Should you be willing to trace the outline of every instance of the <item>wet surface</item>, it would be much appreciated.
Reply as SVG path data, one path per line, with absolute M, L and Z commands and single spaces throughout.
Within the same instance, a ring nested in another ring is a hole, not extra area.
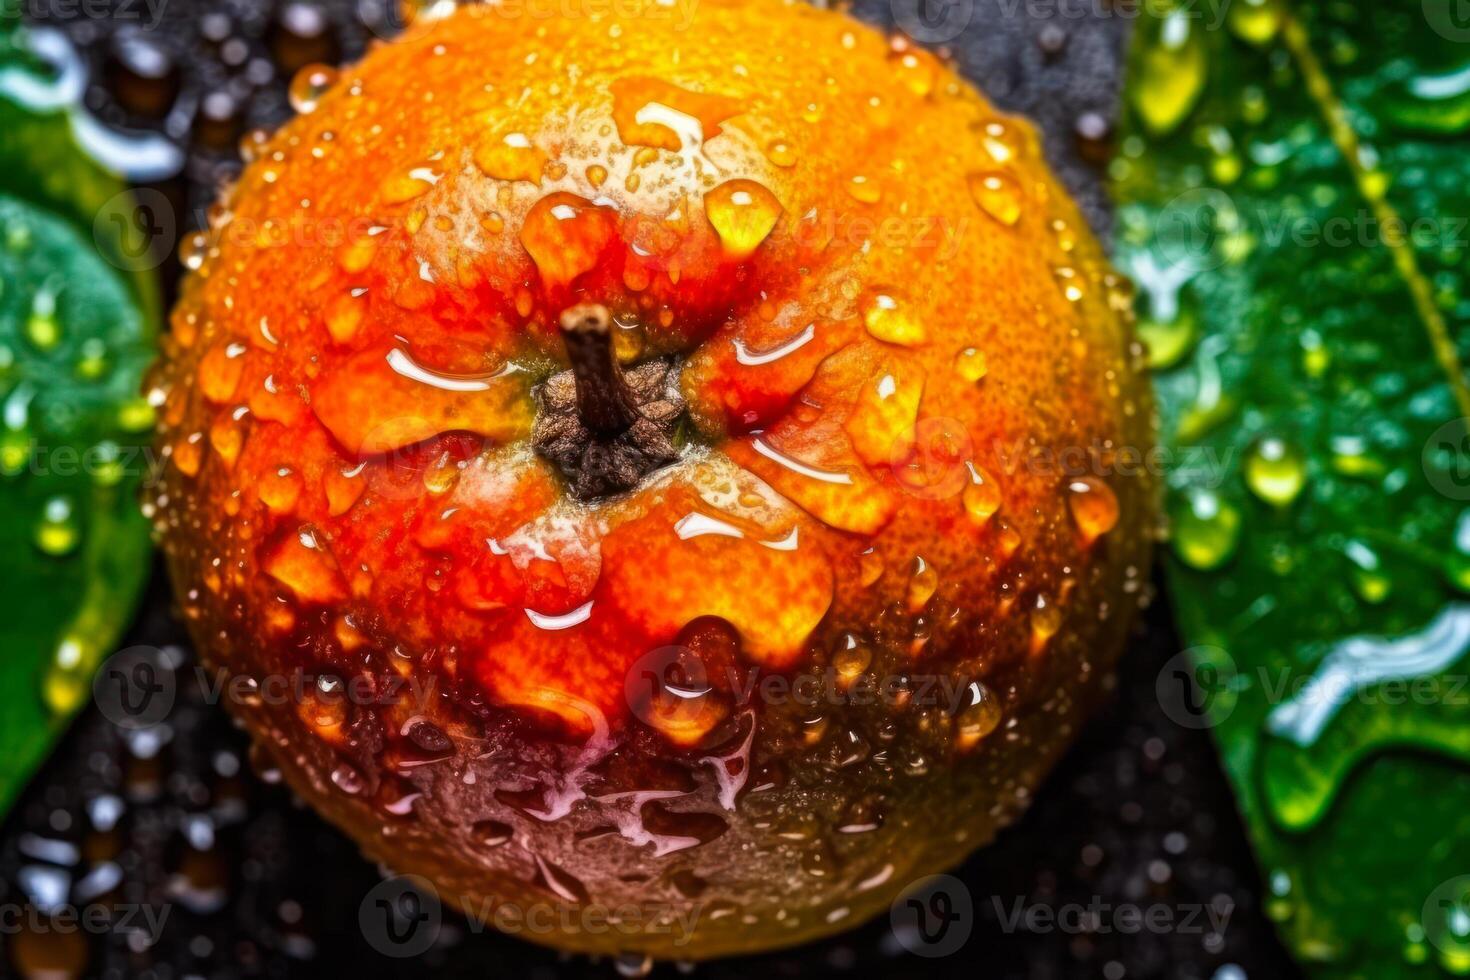
M 126 737 L 95 712 L 84 716 L 14 811 L 0 836 L 0 904 L 138 904 L 170 913 L 155 939 L 144 921 L 120 923 L 92 936 L 28 927 L 1 945 L 0 975 L 315 976 L 325 969 L 383 976 L 607 976 L 614 965 L 560 956 L 514 939 L 475 934 L 452 920 L 423 958 L 395 960 L 373 953 L 358 925 L 358 908 L 381 877 L 347 841 L 250 764 L 247 741 L 218 709 L 205 704 L 160 572 L 129 644 L 179 645 L 180 700 L 162 733 Z M 1125 666 L 1117 698 L 1086 731 L 1022 822 L 955 872 L 968 893 L 974 932 L 957 953 L 938 959 L 906 954 L 885 921 L 795 951 L 698 967 L 704 977 L 775 975 L 1029 977 L 1288 977 L 1292 970 L 1259 907 L 1261 887 L 1207 733 L 1179 728 L 1166 718 L 1154 693 L 1157 671 L 1180 647 L 1161 601 Z M 59 27 L 77 44 L 91 73 L 85 104 L 108 125 L 166 133 L 188 150 L 182 174 L 153 183 L 180 211 L 179 231 L 200 226 L 218 184 L 238 171 L 238 142 L 253 127 L 274 125 L 291 113 L 286 83 L 301 64 L 357 57 L 387 18 L 373 3 L 270 4 L 170 0 L 156 29 L 142 4 L 113 4 L 115 17 L 86 19 L 80 6 L 33 4 L 32 19 Z M 1099 166 L 1111 132 L 1130 17 L 1106 8 L 1086 19 L 1072 5 L 976 0 L 966 29 L 948 42 L 958 66 L 1004 109 L 1028 113 L 1042 125 L 1048 156 L 1100 232 L 1109 226 Z M 1173 926 L 1127 933 L 1114 910 L 1121 905 L 1165 908 Z M 913 15 L 911 4 L 859 2 L 856 13 L 885 26 Z M 1075 914 L 1097 914 L 1101 927 L 1078 927 Z M 1065 921 L 1050 926 L 1034 910 L 1049 909 Z M 163 269 L 166 284 L 178 278 L 176 260 Z M 1007 924 L 1019 912 L 1029 926 Z

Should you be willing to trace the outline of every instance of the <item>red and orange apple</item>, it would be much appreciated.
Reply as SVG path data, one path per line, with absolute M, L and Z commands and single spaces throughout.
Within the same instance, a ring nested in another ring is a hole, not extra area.
M 562 928 L 533 938 L 572 949 L 698 958 L 789 944 L 845 928 L 882 910 L 915 877 L 950 867 L 1018 814 L 1105 684 L 1143 591 L 1153 503 L 1149 477 L 1117 474 L 1116 454 L 1151 444 L 1151 409 L 1126 321 L 1127 296 L 1022 121 L 1003 117 L 932 55 L 833 13 L 794 4 L 703 0 L 687 26 L 657 2 L 604 15 L 509 19 L 498 7 L 466 8 L 375 50 L 254 152 L 197 252 L 156 378 L 168 465 L 151 501 L 178 594 L 203 659 L 256 685 L 303 671 L 379 695 L 341 699 L 325 679 L 299 699 L 242 698 L 232 706 L 301 794 L 391 868 L 428 877 L 446 898 L 660 911 L 625 929 Z M 692 938 L 657 923 L 695 914 Z

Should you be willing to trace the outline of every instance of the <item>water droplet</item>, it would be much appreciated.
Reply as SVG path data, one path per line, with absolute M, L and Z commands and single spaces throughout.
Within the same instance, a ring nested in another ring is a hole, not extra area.
M 1265 45 L 1274 39 L 1279 30 L 1282 18 L 1279 0 L 1236 0 L 1229 5 L 1227 16 L 1227 24 L 1236 35 L 1249 43 L 1259 46 Z
M 767 188 L 755 181 L 736 179 L 721 184 L 706 194 L 704 202 L 707 217 L 717 233 L 727 255 L 736 259 L 744 259 L 753 253 L 772 231 L 782 211 L 781 205 Z
M 1070 302 L 1079 302 L 1085 295 L 1085 289 L 1082 278 L 1076 270 L 1069 266 L 1060 266 L 1054 269 L 1054 275 L 1063 292 L 1066 299 Z
M 861 203 L 874 204 L 880 201 L 882 197 L 882 189 L 876 182 L 864 175 L 854 175 L 845 185 L 850 196 Z
M 896 294 L 886 291 L 869 293 L 863 304 L 864 323 L 869 334 L 880 341 L 911 347 L 924 343 L 927 339 L 927 331 L 922 323 L 915 318 Z
M 1295 501 L 1304 487 L 1307 475 L 1305 455 L 1293 444 L 1277 436 L 1263 436 L 1253 445 L 1245 461 L 1245 480 L 1252 492 L 1263 501 L 1278 507 L 1286 507 Z
M 1201 23 L 1182 7 L 1157 18 L 1146 18 L 1139 28 L 1135 43 L 1138 47 L 1132 95 L 1133 104 L 1144 124 L 1152 133 L 1163 134 L 1175 128 L 1193 109 L 1203 89 L 1207 70 L 1207 59 Z
M 72 637 L 66 637 L 59 642 L 43 679 L 41 693 L 43 702 L 50 711 L 59 716 L 71 716 L 92 694 L 92 670 L 94 665 L 87 656 L 83 643 Z
M 1054 600 L 1050 600 L 1044 595 L 1039 595 L 1030 616 L 1032 633 L 1031 649 L 1033 653 L 1039 653 L 1060 630 L 1062 623 L 1062 611 Z
M 918 613 L 922 611 L 937 590 L 939 582 L 939 571 L 922 556 L 915 556 L 909 567 L 909 580 L 906 595 L 907 606 L 910 613 Z
M 511 132 L 492 135 L 475 150 L 474 161 L 481 171 L 490 177 L 498 180 L 540 183 L 549 157 L 522 132 Z
M 846 685 L 850 684 L 870 667 L 872 660 L 872 650 L 854 633 L 846 633 L 840 638 L 838 648 L 833 654 L 832 664 L 840 684 Z
M 967 463 L 970 479 L 963 492 L 962 499 L 966 511 L 975 522 L 982 526 L 988 523 L 1003 504 L 1003 496 L 999 483 L 983 468 L 973 463 Z
M 1115 528 L 1119 519 L 1119 503 L 1115 494 L 1107 484 L 1095 477 L 1085 477 L 1071 482 L 1068 486 L 1069 493 L 1068 500 L 1069 509 L 1085 544 L 1089 545 Z
M 311 64 L 303 67 L 293 76 L 288 89 L 288 99 L 292 107 L 297 113 L 306 114 L 313 112 L 321 99 L 337 81 L 338 73 L 335 68 L 322 64 Z
M 988 371 L 987 357 L 983 351 L 975 347 L 965 347 L 958 352 L 954 360 L 955 370 L 966 380 L 973 383 L 981 381 L 986 375 Z
M 37 524 L 34 535 L 35 546 L 43 553 L 55 557 L 62 557 L 75 550 L 81 540 L 81 528 L 74 511 L 74 505 L 68 497 L 58 495 L 47 500 L 43 507 L 41 521 Z
M 60 342 L 62 330 L 57 315 L 56 305 L 57 295 L 50 289 L 41 289 L 34 296 L 24 330 L 24 334 L 28 342 L 38 351 L 50 351 Z
M 340 344 L 346 344 L 355 336 L 363 320 L 367 308 L 366 290 L 353 289 L 336 297 L 329 302 L 324 312 L 327 329 L 333 340 Z
M 1354 590 L 1365 602 L 1377 604 L 1388 598 L 1392 591 L 1392 580 L 1384 571 L 1380 557 L 1374 550 L 1361 541 L 1354 540 L 1348 542 L 1344 548 L 1344 552 L 1352 564 L 1351 582 Z
M 278 514 L 289 514 L 295 510 L 302 491 L 302 482 L 294 471 L 287 467 L 276 467 L 268 470 L 261 476 L 257 490 L 258 497 L 269 509 Z
M 612 210 L 570 193 L 558 192 L 546 196 L 534 204 L 527 214 L 520 235 L 520 240 L 548 285 L 565 285 L 596 266 L 616 232 L 616 215 Z
M 971 750 L 998 727 L 1003 715 L 999 699 L 989 688 L 977 681 L 970 684 L 965 696 L 965 703 L 955 715 L 953 724 L 956 747 L 961 751 Z
M 1175 553 L 1186 565 L 1201 571 L 1211 571 L 1219 568 L 1232 558 L 1238 545 L 1242 528 L 1242 517 L 1238 508 L 1211 490 L 1197 489 L 1185 494 L 1176 508 L 1172 520 L 1172 542 Z
M 622 953 L 615 957 L 614 962 L 615 970 L 619 976 L 632 980 L 649 976 L 652 971 L 654 963 L 653 958 L 647 953 Z
M 785 140 L 775 140 L 767 145 L 766 154 L 772 163 L 783 168 L 788 168 L 794 166 L 797 160 L 796 152 Z
M 967 180 L 972 197 L 985 213 L 1006 226 L 1014 226 L 1021 216 L 1023 204 L 1022 191 L 1017 181 L 1009 175 L 1001 172 L 990 172 L 971 175 Z
M 1193 313 L 1187 310 L 1179 310 L 1174 317 L 1166 321 L 1149 316 L 1141 317 L 1136 326 L 1136 333 L 1147 347 L 1149 368 L 1153 370 L 1166 370 L 1180 363 L 1193 347 L 1198 338 L 1197 322 Z

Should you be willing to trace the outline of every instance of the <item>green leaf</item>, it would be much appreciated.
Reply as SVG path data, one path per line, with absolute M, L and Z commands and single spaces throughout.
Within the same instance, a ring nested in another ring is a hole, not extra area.
M 73 713 L 88 701 L 93 669 L 113 648 L 131 616 L 149 570 L 149 530 L 136 498 L 147 464 L 153 411 L 140 392 L 143 373 L 153 354 L 156 331 L 156 290 L 146 272 L 125 277 L 125 240 L 107 230 L 121 225 L 104 219 L 111 209 L 126 216 L 133 207 L 124 183 L 85 156 L 72 139 L 69 109 L 38 113 L 12 100 L 18 78 L 32 69 L 16 35 L 0 30 L 0 235 L 0 554 L 0 617 L 7 643 L 0 669 L 0 808 L 3 813 Z
M 1120 209 L 1119 263 L 1139 284 L 1140 333 L 1151 345 L 1166 442 L 1171 450 L 1168 584 L 1191 655 L 1189 673 L 1213 727 L 1270 892 L 1267 907 L 1285 940 L 1314 975 L 1381 978 L 1470 973 L 1470 742 L 1470 428 L 1470 398 L 1461 361 L 1470 335 L 1466 278 L 1470 197 L 1470 24 L 1453 20 L 1454 0 L 1387 0 L 1377 3 L 1214 0 L 1201 4 L 1148 4 L 1135 40 L 1122 151 L 1112 167 Z M 1190 700 L 1169 698 L 1176 680 L 1167 668 L 1159 692 L 1187 723 Z

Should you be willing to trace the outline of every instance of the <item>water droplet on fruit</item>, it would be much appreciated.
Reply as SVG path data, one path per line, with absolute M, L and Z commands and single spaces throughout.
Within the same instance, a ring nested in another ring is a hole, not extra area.
M 1115 528 L 1119 519 L 1119 503 L 1115 493 L 1106 483 L 1096 477 L 1084 477 L 1068 484 L 1068 503 L 1070 512 L 1085 544 L 1089 545 Z
M 519 132 L 493 134 L 475 150 L 474 162 L 484 174 L 497 180 L 539 183 L 548 162 L 548 155 L 534 144 L 526 134 Z
M 486 848 L 498 848 L 513 839 L 514 832 L 512 827 L 508 824 L 497 820 L 487 820 L 474 824 L 471 828 L 471 836 L 482 846 Z
M 882 188 L 868 176 L 859 174 L 851 177 L 845 186 L 849 195 L 857 201 L 867 204 L 874 204 L 880 201 L 882 197 Z
M 1006 226 L 1014 226 L 1021 216 L 1023 204 L 1021 187 L 1014 178 L 999 171 L 971 175 L 968 180 L 971 195 L 984 212 Z
M 872 661 L 872 651 L 855 633 L 844 633 L 838 642 L 838 647 L 832 657 L 832 666 L 836 673 L 838 681 L 845 686 L 849 684 L 868 670 Z
M 967 381 L 974 383 L 978 382 L 985 378 L 988 372 L 988 365 L 985 353 L 977 347 L 964 347 L 956 355 L 954 361 L 955 370 Z
M 361 793 L 366 785 L 366 780 L 360 771 L 343 762 L 333 769 L 330 775 L 331 780 L 336 787 L 349 796 L 355 796 Z
M 884 342 L 911 347 L 924 343 L 927 339 L 927 331 L 922 323 L 916 319 L 896 294 L 890 291 L 878 291 L 866 295 L 863 304 L 864 325 L 871 336 Z
M 982 526 L 988 523 L 1003 504 L 1003 497 L 1001 489 L 995 478 L 978 465 L 971 462 L 966 464 L 969 475 L 969 481 L 962 494 L 962 500 L 966 511 L 975 523 Z
M 1030 615 L 1032 635 L 1031 647 L 1033 654 L 1039 653 L 1060 630 L 1062 623 L 1062 611 L 1055 601 L 1043 595 L 1038 595 L 1035 605 Z
M 1278 507 L 1286 507 L 1295 501 L 1304 487 L 1307 474 L 1305 457 L 1295 445 L 1280 437 L 1268 435 L 1258 439 L 1252 447 L 1245 461 L 1245 480 L 1252 492 L 1263 501 Z
M 998 697 L 985 685 L 977 681 L 971 683 L 965 692 L 965 702 L 955 715 L 953 724 L 956 747 L 961 751 L 970 751 L 998 727 L 1003 715 Z
M 382 183 L 380 192 L 385 204 L 401 204 L 409 202 L 427 193 L 440 180 L 440 175 L 425 167 L 413 168 L 406 173 L 391 176 Z
M 775 140 L 767 145 L 766 154 L 772 163 L 783 168 L 793 167 L 797 161 L 797 156 L 793 148 L 785 140 Z
M 907 606 L 910 613 L 917 613 L 922 611 L 937 590 L 939 582 L 939 571 L 922 556 L 915 556 L 909 567 L 909 578 L 906 595 Z
M 295 510 L 302 491 L 301 480 L 294 471 L 287 467 L 276 467 L 267 470 L 260 478 L 257 490 L 258 497 L 269 509 L 278 514 L 290 514 Z
M 197 372 L 197 377 L 200 393 L 211 402 L 221 404 L 234 399 L 243 371 L 246 346 L 237 342 L 216 344 L 201 358 Z
M 326 551 L 316 531 L 307 526 L 297 530 L 282 534 L 273 546 L 266 549 L 262 562 L 263 570 L 283 585 L 301 602 L 327 605 L 346 597 L 346 589 L 335 563 Z
M 338 73 L 335 68 L 322 64 L 311 64 L 303 67 L 293 76 L 288 89 L 288 102 L 297 113 L 306 114 L 313 112 L 321 99 L 337 81 Z
M 736 179 L 721 184 L 706 194 L 704 201 L 706 215 L 719 237 L 727 255 L 735 259 L 744 259 L 753 253 L 771 232 L 782 211 L 781 205 L 767 188 L 755 181 Z
M 551 285 L 564 285 L 595 267 L 616 234 L 616 215 L 612 210 L 570 193 L 558 192 L 545 196 L 533 205 L 527 214 L 519 238 L 544 279 Z
M 333 340 L 340 344 L 345 344 L 351 341 L 356 334 L 363 320 L 367 308 L 366 289 L 353 289 L 337 296 L 328 303 L 324 312 L 327 329 Z
M 1054 269 L 1054 275 L 1063 292 L 1063 294 L 1069 302 L 1078 302 L 1085 297 L 1085 289 L 1082 278 L 1075 269 L 1069 266 L 1060 266 Z

